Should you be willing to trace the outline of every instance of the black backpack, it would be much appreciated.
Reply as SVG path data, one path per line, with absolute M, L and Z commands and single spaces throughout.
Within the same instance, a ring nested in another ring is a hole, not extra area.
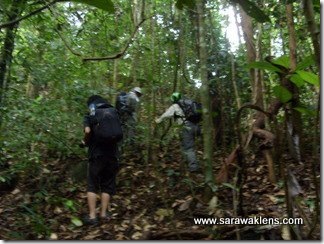
M 120 92 L 117 97 L 116 100 L 115 106 L 119 114 L 121 114 L 127 112 L 128 112 L 128 108 L 127 103 L 128 93 L 127 93 L 123 91 L 124 92 Z
M 104 106 L 97 107 L 95 111 L 95 114 L 93 120 L 93 127 L 92 125 L 95 140 L 100 143 L 106 144 L 119 142 L 123 137 L 123 133 L 120 120 L 117 111 L 114 107 L 107 105 L 102 105 Z
M 183 111 L 185 115 L 186 120 L 187 120 L 193 123 L 199 123 L 202 119 L 202 104 L 197 102 L 190 99 L 186 99 L 186 98 L 184 99 L 180 99 L 178 102 L 178 104 Z

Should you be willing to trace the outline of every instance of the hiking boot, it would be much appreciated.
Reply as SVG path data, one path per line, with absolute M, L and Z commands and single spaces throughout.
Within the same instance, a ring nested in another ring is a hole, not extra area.
M 88 216 L 87 214 L 83 219 L 84 224 L 87 225 L 97 225 L 99 222 L 97 218 L 90 218 L 89 214 Z
M 106 216 L 102 217 L 100 215 L 100 222 L 105 223 L 105 222 L 109 222 L 111 220 L 112 216 L 110 212 L 108 212 L 107 211 Z

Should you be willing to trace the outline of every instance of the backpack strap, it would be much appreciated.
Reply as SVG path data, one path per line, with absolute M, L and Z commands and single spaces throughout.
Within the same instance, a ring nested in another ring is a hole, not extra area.
M 113 106 L 107 103 L 99 103 L 97 104 L 96 105 L 96 109 L 101 108 L 99 109 L 104 108 L 109 108 Z
M 183 99 L 181 99 L 177 102 L 175 103 L 178 104 L 181 109 L 183 112 L 184 116 L 180 116 L 174 115 L 174 119 L 176 119 L 181 118 L 184 123 L 187 121 L 186 116 L 185 110 L 183 104 Z

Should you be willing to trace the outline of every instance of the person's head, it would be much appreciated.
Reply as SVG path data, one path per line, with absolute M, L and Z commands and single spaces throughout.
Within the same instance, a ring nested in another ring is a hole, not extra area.
M 142 95 L 142 91 L 140 87 L 136 87 L 131 90 L 138 96 L 136 97 L 141 97 Z
M 102 97 L 98 95 L 93 95 L 89 97 L 87 101 L 87 105 L 90 106 L 90 104 L 98 104 L 103 103 L 108 104 L 108 101 Z
M 171 96 L 171 101 L 174 103 L 178 102 L 181 98 L 181 93 L 177 92 L 174 92 Z

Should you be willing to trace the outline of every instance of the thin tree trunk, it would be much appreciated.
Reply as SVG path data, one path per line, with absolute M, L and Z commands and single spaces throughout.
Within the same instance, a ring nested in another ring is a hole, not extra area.
M 292 155 L 299 163 L 301 160 L 300 152 L 299 137 L 298 125 L 299 124 L 297 111 L 294 111 L 293 107 L 297 106 L 299 98 L 298 89 L 292 82 L 288 81 L 292 84 L 290 84 L 293 97 L 291 104 L 288 104 L 285 112 L 287 125 L 288 138 L 290 145 Z M 294 24 L 293 17 L 293 4 L 286 4 L 286 11 L 287 25 L 289 36 L 289 45 L 290 67 L 290 71 L 294 72 L 297 66 L 297 58 L 296 37 Z M 283 166 L 283 170 L 285 186 L 285 193 L 286 200 L 287 214 L 289 218 L 294 218 L 294 210 L 293 197 L 289 185 L 289 174 L 290 170 L 289 166 Z M 295 233 L 293 225 L 289 225 L 291 234 L 293 239 L 299 238 L 298 237 L 297 233 Z
M 262 30 L 262 26 L 258 23 L 258 35 L 256 40 L 256 44 L 254 44 L 254 31 L 251 17 L 247 15 L 243 9 L 241 9 L 242 23 L 241 22 L 245 41 L 247 49 L 247 56 L 248 62 L 259 61 L 262 59 L 261 40 Z M 263 91 L 263 83 L 262 74 L 259 69 L 250 69 L 250 75 L 252 90 L 252 103 L 264 110 Z M 276 182 L 274 166 L 272 157 L 271 153 L 268 149 L 264 149 L 263 152 L 264 157 L 267 162 L 269 175 L 269 179 L 272 183 Z M 267 137 L 271 134 L 266 133 L 263 129 L 265 126 L 265 115 L 261 112 L 258 111 L 255 116 L 256 120 L 262 121 L 262 124 L 258 124 L 258 126 L 253 125 L 253 130 L 255 134 L 269 134 L 265 136 Z
M 302 146 L 302 141 L 301 143 L 302 135 L 302 123 L 300 113 L 293 108 L 297 107 L 299 104 L 299 92 L 297 86 L 291 82 L 293 99 L 292 100 L 291 105 L 289 105 L 289 113 L 287 113 L 287 123 L 288 128 L 287 130 L 289 134 L 288 140 L 289 140 L 292 155 L 296 161 L 301 162 Z M 297 57 L 296 36 L 295 29 L 293 19 L 293 4 L 286 4 L 286 12 L 287 24 L 289 35 L 289 42 L 290 68 L 291 72 L 295 71 L 297 64 Z
M 232 74 L 231 78 L 235 96 L 237 105 L 238 110 L 241 106 L 241 102 L 236 82 L 236 74 L 235 59 L 234 54 L 229 55 L 231 56 L 231 74 Z
M 256 59 L 256 52 L 254 42 L 254 35 L 252 19 L 249 15 L 247 15 L 245 11 L 241 8 L 240 7 L 241 19 L 241 24 L 243 32 L 243 36 L 245 41 L 245 43 L 247 50 L 247 60 L 250 64 L 250 62 L 254 62 Z M 251 85 L 252 89 L 256 88 L 255 87 L 255 71 L 254 69 L 250 69 L 250 73 Z M 255 93 L 254 90 L 253 90 L 252 94 L 252 98 Z
M 320 66 L 320 53 L 321 55 L 320 46 L 320 31 L 317 24 L 316 25 L 314 14 L 314 10 L 313 1 L 311 0 L 303 0 L 303 6 L 304 12 L 306 19 L 308 28 L 311 35 L 312 42 L 314 50 L 316 62 L 319 70 L 321 69 Z
M 10 26 L 6 28 L 5 32 L 3 45 L 1 50 L 0 59 L 0 104 L 2 104 L 4 97 L 5 91 L 8 85 L 8 78 L 7 73 L 10 68 L 10 67 L 12 60 L 15 41 L 15 34 L 18 27 L 18 23 L 15 24 Z M 11 7 L 8 14 L 7 13 L 8 18 L 8 22 L 10 22 L 17 19 L 21 14 L 23 8 L 25 4 L 25 1 L 17 0 L 13 0 L 12 3 Z
M 148 112 L 149 116 L 148 124 L 147 147 L 147 158 L 146 163 L 147 165 L 154 160 L 152 160 L 153 155 L 153 147 L 152 143 L 150 143 L 153 139 L 156 133 L 156 131 L 157 130 L 153 129 L 152 123 L 153 125 L 153 119 L 156 113 L 155 108 L 156 110 L 156 99 L 155 88 L 154 90 L 155 83 L 153 78 L 155 75 L 155 65 L 156 67 L 155 58 L 155 53 L 156 47 L 155 40 L 156 38 L 154 25 L 155 27 L 155 21 L 152 17 L 150 23 L 150 28 L 151 44 L 150 42 L 152 52 L 151 54 L 150 67 L 148 79 L 151 82 L 150 87 L 150 95 L 149 95 L 151 98 L 150 103 L 153 106 L 149 106 Z M 152 0 L 150 6 L 150 12 L 154 13 L 155 9 L 155 0 Z
M 185 50 L 186 45 L 184 35 L 185 37 L 185 28 L 184 24 L 182 20 L 183 13 L 182 11 L 178 11 L 178 15 L 179 33 L 178 43 L 179 55 L 179 69 L 178 76 L 179 74 L 178 81 L 178 85 L 177 89 L 179 92 L 183 92 L 183 84 L 184 84 L 183 80 L 183 76 L 185 76 L 186 69 L 185 64 L 186 55 Z
M 212 168 L 212 163 L 213 147 L 212 143 L 213 139 L 212 135 L 213 135 L 212 131 L 211 131 L 213 127 L 212 123 L 211 106 L 209 90 L 208 76 L 207 69 L 207 56 L 206 33 L 206 28 L 205 19 L 204 12 L 205 14 L 204 0 L 197 0 L 198 25 L 199 48 L 200 72 L 200 76 L 202 84 L 201 89 L 201 99 L 203 108 L 203 127 L 204 135 L 203 133 L 204 147 L 205 173 L 205 181 L 207 185 L 212 186 L 214 185 L 214 180 Z

